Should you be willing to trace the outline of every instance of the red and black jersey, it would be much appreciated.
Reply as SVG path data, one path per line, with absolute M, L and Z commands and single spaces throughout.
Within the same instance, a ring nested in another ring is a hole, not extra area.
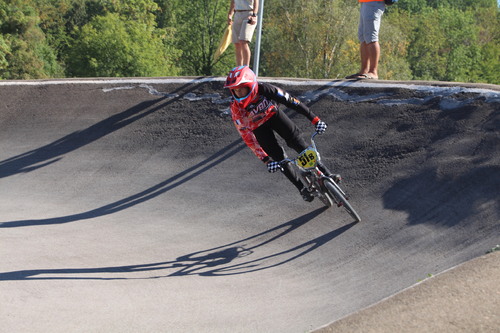
M 259 159 L 266 160 L 268 156 L 266 152 L 261 147 L 253 133 L 253 131 L 275 115 L 278 110 L 278 105 L 282 104 L 289 108 L 293 109 L 299 113 L 305 116 L 312 122 L 316 117 L 309 109 L 309 108 L 287 92 L 273 85 L 265 83 L 258 83 L 258 93 L 252 102 L 245 108 L 241 108 L 235 103 L 231 103 L 231 109 L 232 119 L 243 140 Z

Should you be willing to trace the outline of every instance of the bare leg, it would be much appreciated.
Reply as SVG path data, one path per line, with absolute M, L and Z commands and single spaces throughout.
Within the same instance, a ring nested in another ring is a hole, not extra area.
M 370 64 L 370 60 L 368 54 L 368 44 L 364 42 L 363 41 L 360 45 L 360 51 L 361 65 L 360 74 L 367 74 L 369 70 Z
M 367 45 L 368 50 L 369 62 L 369 67 L 368 74 L 376 78 L 378 78 L 378 65 L 380 57 L 380 45 L 378 41 L 374 42 Z
M 366 74 L 378 79 L 378 66 L 380 55 L 380 45 L 378 41 L 377 42 L 367 43 L 363 42 L 360 46 L 361 64 L 361 69 L 360 74 Z
M 248 65 L 250 64 L 251 52 L 248 41 L 240 40 L 240 42 L 235 44 L 237 66 Z
M 236 66 L 241 66 L 243 61 L 242 60 L 242 48 L 240 43 L 235 43 L 235 50 L 236 62 Z

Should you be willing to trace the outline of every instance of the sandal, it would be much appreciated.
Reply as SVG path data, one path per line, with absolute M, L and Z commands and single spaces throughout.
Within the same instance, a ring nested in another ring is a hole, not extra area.
M 359 79 L 371 79 L 375 80 L 379 78 L 368 74 L 361 74 L 354 78 Z
M 363 74 L 357 73 L 350 75 L 345 77 L 345 79 L 353 79 L 358 77 Z

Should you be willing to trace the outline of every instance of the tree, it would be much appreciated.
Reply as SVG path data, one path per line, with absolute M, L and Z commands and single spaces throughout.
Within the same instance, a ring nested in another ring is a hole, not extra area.
M 55 54 L 46 41 L 45 35 L 38 25 L 40 20 L 37 12 L 32 5 L 31 1 L 14 0 L 7 2 L 0 0 L 0 78 L 12 79 L 46 78 L 62 74 L 62 70 L 56 60 Z
M 262 72 L 266 75 L 306 77 L 326 78 L 339 76 L 338 69 L 342 61 L 341 55 L 351 57 L 348 41 L 353 32 L 354 26 L 350 24 L 351 17 L 355 14 L 356 7 L 344 1 L 330 1 L 326 0 L 316 1 L 298 0 L 294 1 L 284 0 L 276 0 L 273 6 L 268 6 L 264 22 L 262 57 Z
M 500 67 L 500 60 L 498 56 L 500 52 L 499 33 L 499 11 L 495 0 L 429 0 L 425 1 L 415 0 L 400 0 L 397 5 L 391 7 L 387 12 L 387 18 L 404 33 L 409 44 L 406 58 L 412 72 L 412 78 L 416 79 L 471 82 L 499 82 L 488 74 Z
M 69 75 L 76 76 L 109 77 L 132 76 L 155 76 L 176 75 L 179 71 L 175 64 L 175 57 L 179 55 L 175 50 L 166 48 L 165 39 L 172 38 L 163 30 L 159 30 L 138 21 L 130 21 L 121 17 L 118 13 L 109 13 L 104 16 L 97 16 L 79 30 L 74 44 L 71 48 L 67 62 Z
M 176 35 L 177 42 L 176 45 L 178 49 L 182 50 L 182 57 L 180 61 L 182 69 L 181 75 L 217 75 L 226 74 L 230 68 L 234 67 L 234 50 L 230 47 L 216 63 L 214 60 L 214 55 L 224 31 L 227 26 L 227 14 L 229 7 L 229 2 L 226 0 L 198 0 L 187 3 L 183 2 L 181 7 L 175 9 L 175 13 L 176 17 L 170 23 L 175 23 Z
M 324 0 L 311 2 L 306 0 L 276 0 L 264 19 L 265 24 L 263 49 L 262 56 L 263 62 L 262 66 L 264 75 L 273 76 L 285 76 L 315 78 L 341 78 L 359 70 L 359 42 L 357 36 L 359 13 L 357 4 L 350 1 L 336 1 Z M 405 59 L 408 45 L 405 34 L 396 26 L 386 29 L 391 25 L 385 22 L 381 30 L 383 50 L 380 66 L 380 74 L 388 79 L 408 79 L 411 75 Z
M 0 79 L 26 79 L 71 76 L 225 75 L 234 64 L 234 47 L 230 47 L 216 62 L 213 57 L 227 24 L 228 0 L 200 0 L 194 1 L 170 0 L 0 0 Z M 398 80 L 416 79 L 500 83 L 497 74 L 500 64 L 500 12 L 496 0 L 400 0 L 397 4 L 386 9 L 380 32 L 381 55 L 379 73 L 382 78 Z M 359 13 L 358 2 L 350 0 L 273 0 L 266 4 L 263 20 L 260 72 L 262 76 L 284 76 L 314 78 L 340 78 L 359 70 L 359 42 L 356 37 Z
M 7 56 L 10 52 L 10 49 L 2 35 L 0 35 L 0 73 L 6 70 L 8 66 L 8 63 Z

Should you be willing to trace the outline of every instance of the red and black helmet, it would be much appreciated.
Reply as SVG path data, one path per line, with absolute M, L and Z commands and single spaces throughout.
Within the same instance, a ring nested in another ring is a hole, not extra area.
M 255 73 L 247 66 L 239 66 L 232 69 L 229 73 L 226 80 L 224 87 L 230 89 L 234 99 L 235 103 L 241 108 L 245 108 L 254 100 L 257 95 L 258 89 L 257 79 Z M 246 96 L 242 97 L 238 97 L 234 94 L 233 89 L 239 87 L 248 87 L 250 90 Z

